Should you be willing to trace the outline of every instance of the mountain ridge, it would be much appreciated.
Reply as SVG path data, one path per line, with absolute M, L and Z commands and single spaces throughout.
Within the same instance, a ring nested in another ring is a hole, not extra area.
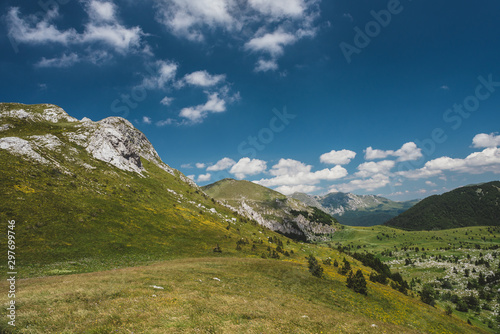
M 470 185 L 458 188 L 441 195 L 433 195 L 423 200 L 407 211 L 385 223 L 386 226 L 410 230 L 422 230 L 445 229 L 473 226 L 500 226 L 500 180 L 474 185 Z
M 341 224 L 355 226 L 370 226 L 382 224 L 391 218 L 396 216 L 416 203 L 419 200 L 400 202 L 396 202 L 380 196 L 374 195 L 357 195 L 350 193 L 334 192 L 322 196 L 316 195 L 310 195 L 302 193 L 293 193 L 290 197 L 300 200 L 309 205 L 314 206 L 335 217 Z

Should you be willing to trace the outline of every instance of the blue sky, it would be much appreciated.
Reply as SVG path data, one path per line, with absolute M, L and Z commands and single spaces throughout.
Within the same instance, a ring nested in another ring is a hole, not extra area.
M 421 198 L 468 184 L 496 180 L 500 172 L 500 43 L 499 2 L 486 0 L 480 5 L 446 0 L 437 4 L 429 1 L 211 0 L 150 0 L 141 2 L 100 0 L 49 0 L 29 3 L 7 0 L 1 3 L 0 38 L 1 100 L 5 102 L 52 103 L 61 106 L 73 117 L 97 120 L 110 116 L 125 117 L 146 134 L 164 161 L 203 185 L 228 177 L 250 180 L 288 194 L 297 191 L 320 194 L 336 191 L 381 195 L 397 200 Z

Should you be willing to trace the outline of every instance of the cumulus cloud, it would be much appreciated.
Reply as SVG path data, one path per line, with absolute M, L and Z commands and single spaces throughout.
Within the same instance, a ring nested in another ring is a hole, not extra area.
M 408 161 L 417 160 L 422 157 L 421 149 L 417 147 L 417 145 L 413 142 L 409 142 L 404 144 L 401 148 L 395 151 L 391 150 L 384 151 L 384 150 L 373 149 L 372 147 L 368 147 L 365 151 L 365 159 L 367 160 L 384 159 L 390 156 L 398 157 L 397 161 Z
M 320 162 L 327 164 L 341 165 L 345 165 L 350 163 L 352 159 L 354 159 L 356 155 L 356 153 L 352 151 L 343 149 L 345 150 L 337 151 L 333 150 L 320 156 Z
M 278 69 L 278 65 L 276 61 L 277 60 L 271 60 L 259 59 L 255 67 L 255 71 L 258 72 L 262 72 L 273 71 Z
M 496 174 L 500 174 L 500 149 L 496 147 L 489 147 L 480 152 L 475 152 L 471 154 L 464 159 L 445 157 L 441 157 L 427 162 L 422 168 L 414 170 L 397 172 L 397 174 L 410 179 L 416 179 L 427 178 L 440 175 L 446 171 L 473 174 L 479 174 L 487 172 L 492 172 Z
M 60 29 L 52 22 L 60 16 L 57 7 L 47 12 L 45 16 L 41 18 L 33 15 L 25 17 L 21 17 L 19 8 L 15 7 L 9 9 L 6 18 L 9 37 L 19 44 L 21 43 L 34 45 L 51 44 L 60 44 L 65 46 L 80 45 L 92 45 L 97 44 L 112 49 L 116 52 L 123 54 L 140 49 L 141 41 L 144 34 L 140 27 L 126 27 L 119 23 L 116 17 L 116 7 L 112 1 L 100 1 L 92 0 L 87 3 L 85 8 L 89 18 L 88 22 L 84 26 L 83 32 L 78 32 L 73 27 L 65 30 Z
M 377 162 L 367 162 L 359 165 L 357 169 L 360 170 L 354 176 L 365 178 L 375 175 L 379 174 L 384 175 L 388 175 L 391 169 L 395 166 L 396 162 L 391 160 L 385 160 Z
M 297 41 L 297 37 L 295 35 L 286 32 L 282 29 L 278 29 L 272 33 L 267 33 L 261 36 L 255 37 L 249 41 L 245 45 L 245 49 L 255 52 L 260 52 L 258 51 L 269 53 L 271 56 L 276 57 L 282 55 L 284 51 L 284 46 L 295 43 Z
M 204 87 L 209 87 L 214 86 L 226 80 L 226 75 L 222 74 L 218 75 L 213 75 L 209 74 L 206 70 L 201 70 L 203 71 L 198 71 L 185 75 L 182 81 L 179 82 L 179 85 L 189 84 L 190 85 Z
M 68 55 L 65 52 L 61 57 L 57 57 L 48 59 L 44 57 L 37 63 L 36 62 L 35 66 L 43 68 L 68 68 L 81 61 L 80 57 L 76 54 L 72 53 Z
M 202 31 L 207 28 L 213 29 L 217 28 L 221 28 L 225 30 L 231 30 L 236 26 L 236 21 L 230 13 L 230 10 L 237 5 L 233 0 L 193 0 L 189 1 L 181 0 L 164 0 L 158 2 L 158 21 L 163 24 L 175 35 L 186 38 L 193 41 L 203 41 L 204 37 Z
M 90 1 L 88 4 L 88 13 L 92 20 L 97 21 L 110 22 L 115 21 L 115 11 L 116 9 L 114 4 L 110 2 L 100 1 Z
M 473 139 L 473 147 L 476 148 L 485 148 L 496 147 L 500 146 L 500 136 L 495 133 L 488 134 L 483 133 L 476 135 Z
M 174 98 L 166 96 L 159 102 L 163 105 L 168 106 L 173 102 Z
M 297 192 L 306 193 L 311 193 L 319 190 L 322 189 L 318 187 L 313 185 L 297 185 L 295 186 L 281 186 L 274 189 L 275 190 L 285 195 L 290 195 Z
M 197 163 L 195 164 L 196 168 L 202 169 L 206 167 L 206 164 L 204 163 Z
M 151 118 L 146 116 L 143 116 L 142 121 L 144 124 L 151 124 L 152 122 Z
M 302 0 L 275 0 L 271 1 L 267 0 L 249 0 L 250 6 L 261 13 L 265 15 L 269 15 L 277 18 L 286 17 L 297 17 L 302 16 L 306 8 L 306 3 Z
M 286 46 L 296 43 L 300 39 L 314 36 L 316 32 L 314 22 L 319 16 L 319 0 L 251 0 L 247 1 L 229 0 L 158 0 L 157 4 L 158 10 L 157 20 L 175 35 L 196 42 L 205 41 L 206 35 L 216 31 L 221 31 L 228 34 L 238 43 L 243 42 L 243 49 L 251 52 L 268 54 L 272 59 L 265 60 L 260 57 L 255 67 L 255 71 L 262 72 L 277 70 L 278 66 L 276 59 L 283 54 Z
M 228 169 L 237 163 L 232 159 L 225 157 L 217 162 L 216 164 L 208 167 L 207 170 L 208 171 L 220 171 Z
M 263 179 L 254 182 L 267 187 L 285 186 L 313 185 L 325 180 L 336 180 L 344 177 L 348 174 L 346 169 L 340 166 L 336 166 L 330 169 L 325 169 L 314 172 L 311 171 L 312 166 L 292 159 L 280 159 L 279 164 L 274 165 L 270 171 L 270 174 L 274 176 L 273 178 Z
M 198 123 L 202 122 L 205 117 L 210 113 L 218 113 L 226 111 L 226 101 L 220 98 L 218 92 L 214 93 L 208 94 L 208 99 L 206 103 L 192 107 L 183 108 L 179 114 L 179 116 L 188 119 L 192 123 Z
M 198 182 L 206 182 L 210 181 L 211 177 L 211 174 L 209 173 L 205 174 L 202 174 L 198 176 L 197 181 Z
M 143 79 L 142 86 L 148 89 L 164 89 L 168 83 L 170 83 L 175 79 L 178 68 L 178 66 L 175 62 L 167 60 L 159 60 L 150 65 L 151 71 L 155 73 L 153 73 Z
M 347 183 L 335 185 L 329 188 L 331 192 L 351 192 L 359 189 L 367 191 L 373 191 L 380 188 L 384 187 L 390 184 L 390 180 L 389 176 L 381 174 L 376 174 L 369 178 L 365 179 L 359 179 L 353 180 Z
M 230 168 L 230 173 L 234 175 L 239 179 L 243 179 L 247 176 L 255 175 L 259 174 L 263 172 L 267 169 L 267 164 L 265 161 L 257 159 L 251 159 L 247 157 L 241 159 L 234 165 Z

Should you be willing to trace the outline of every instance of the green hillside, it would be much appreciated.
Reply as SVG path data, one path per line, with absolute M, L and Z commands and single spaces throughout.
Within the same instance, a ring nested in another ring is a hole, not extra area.
M 190 256 L 207 256 L 217 244 L 228 254 L 235 253 L 236 241 L 240 236 L 259 232 L 260 228 L 223 206 L 217 204 L 197 187 L 181 179 L 181 174 L 177 171 L 172 175 L 146 159 L 140 159 L 146 171 L 145 176 L 122 170 L 92 157 L 80 146 L 68 140 L 65 134 L 78 130 L 82 122 L 66 122 L 32 121 L 15 118 L 2 117 L 1 122 L 12 126 L 8 130 L 0 132 L 1 138 L 16 137 L 29 140 L 35 135 L 54 135 L 62 142 L 58 150 L 51 150 L 39 145 L 35 150 L 46 159 L 55 163 L 45 164 L 28 160 L 24 156 L 14 155 L 0 148 L 0 221 L 16 220 L 17 247 L 20 253 L 18 260 L 23 269 L 23 275 L 43 275 L 62 272 L 68 273 L 131 265 L 150 261 Z M 29 106 L 3 103 L 2 108 L 17 109 L 21 107 L 29 113 L 38 113 L 46 106 Z M 1 245 L 6 246 L 6 236 L 2 234 Z
M 201 188 L 208 194 L 217 199 L 225 200 L 234 203 L 245 199 L 253 201 L 257 201 L 269 203 L 269 206 L 273 202 L 286 200 L 286 196 L 278 192 L 249 181 L 243 180 L 225 179 L 203 187 Z
M 387 222 L 386 225 L 407 230 L 423 230 L 446 229 L 470 226 L 500 226 L 500 181 L 494 181 L 488 183 L 463 187 L 454 190 L 441 195 L 434 195 L 423 200 L 407 211 Z
M 201 188 L 210 196 L 236 209 L 239 213 L 257 221 L 261 224 L 290 237 L 306 241 L 327 240 L 335 231 L 340 226 L 334 218 L 317 208 L 306 205 L 300 201 L 288 197 L 280 193 L 249 181 L 229 179 L 225 179 Z

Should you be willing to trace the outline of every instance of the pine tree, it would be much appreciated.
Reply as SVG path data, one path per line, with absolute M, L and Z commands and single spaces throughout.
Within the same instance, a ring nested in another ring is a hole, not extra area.
M 308 260 L 308 266 L 309 270 L 313 276 L 320 278 L 323 276 L 323 269 L 319 264 L 316 258 L 312 255 L 311 255 L 308 257 L 305 258 Z
M 359 268 L 356 273 L 357 274 L 353 274 L 352 269 L 349 273 L 347 280 L 347 287 L 358 293 L 360 293 L 366 295 L 367 293 L 367 284 L 363 274 L 361 270 Z

